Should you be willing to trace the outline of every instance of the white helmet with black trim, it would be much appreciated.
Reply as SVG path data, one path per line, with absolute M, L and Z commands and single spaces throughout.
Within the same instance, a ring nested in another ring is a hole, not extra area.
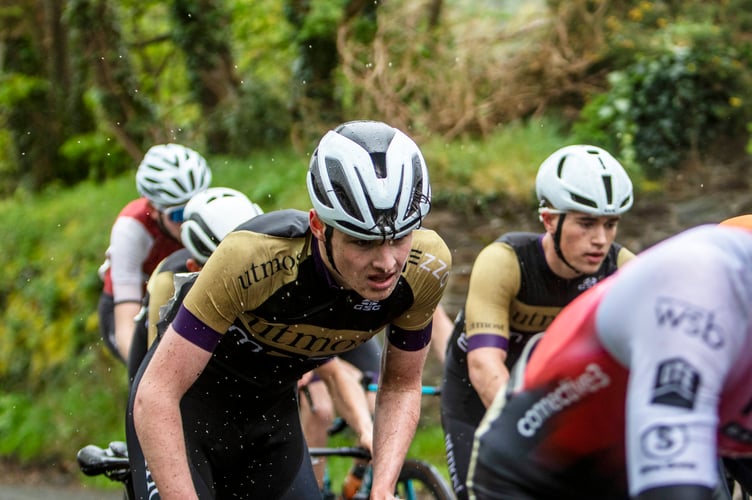
M 181 226 L 181 240 L 183 244 L 200 264 L 204 264 L 225 236 L 244 222 L 263 213 L 261 208 L 242 193 L 233 189 L 222 187 L 214 187 L 197 194 L 186 204 L 184 212 L 184 221 Z
M 633 187 L 630 178 L 620 163 L 608 152 L 596 146 L 584 145 L 572 145 L 561 148 L 549 156 L 540 166 L 536 178 L 536 193 L 541 206 L 540 212 L 562 213 L 576 211 L 598 216 L 620 215 L 628 211 L 633 205 Z
M 401 238 L 420 226 L 430 209 L 431 190 L 425 161 L 419 148 L 406 134 L 382 122 L 370 121 L 354 121 L 345 123 L 324 135 L 312 156 L 307 177 L 308 190 L 315 211 L 324 223 L 358 239 L 371 240 L 396 239 Z
M 148 199 L 158 210 L 163 210 L 169 207 L 184 205 L 194 195 L 207 189 L 211 182 L 211 172 L 204 157 L 197 152 L 187 147 L 176 144 L 165 144 L 152 146 L 146 153 L 138 168 L 136 175 L 136 183 L 139 194 Z

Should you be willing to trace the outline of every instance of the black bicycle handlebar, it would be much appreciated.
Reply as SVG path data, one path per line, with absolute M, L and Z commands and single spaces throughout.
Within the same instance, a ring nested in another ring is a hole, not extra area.
M 129 472 L 130 466 L 125 443 L 117 442 L 112 442 L 107 450 L 91 444 L 79 450 L 76 456 L 80 468 L 83 473 L 89 476 L 95 476 L 103 474 L 108 475 L 120 472 Z
M 312 457 L 328 457 L 330 456 L 358 458 L 367 460 L 371 460 L 371 454 L 367 449 L 360 447 L 313 447 L 308 450 Z

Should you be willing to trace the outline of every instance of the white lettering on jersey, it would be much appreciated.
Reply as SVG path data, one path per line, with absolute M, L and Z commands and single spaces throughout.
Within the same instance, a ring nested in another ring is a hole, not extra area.
M 561 381 L 555 390 L 551 391 L 536 402 L 532 406 L 517 423 L 517 429 L 520 434 L 526 437 L 532 437 L 548 419 L 560 411 L 573 404 L 590 394 L 605 388 L 610 385 L 610 378 L 597 363 L 591 363 L 586 367 L 585 371 L 574 379 L 567 378 Z
M 370 311 L 377 311 L 381 309 L 381 305 L 377 302 L 366 299 L 362 299 L 364 300 L 360 303 L 355 305 L 353 309 L 367 312 Z
M 688 336 L 698 338 L 711 349 L 721 349 L 725 343 L 723 332 L 714 320 L 714 312 L 703 309 L 687 302 L 667 297 L 662 297 L 657 300 L 655 311 L 657 324 L 661 326 L 667 326 Z

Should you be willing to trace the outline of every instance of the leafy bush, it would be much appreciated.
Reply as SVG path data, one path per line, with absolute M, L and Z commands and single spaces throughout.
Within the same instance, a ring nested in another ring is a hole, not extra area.
M 737 136 L 748 118 L 749 106 L 743 106 L 750 96 L 747 91 L 749 76 L 738 52 L 715 27 L 708 25 L 673 26 L 674 33 L 682 33 L 683 43 L 677 43 L 677 37 L 669 37 L 666 45 L 638 56 L 635 62 L 623 70 L 612 72 L 609 77 L 610 90 L 596 96 L 584 107 L 574 128 L 577 137 L 589 139 L 615 152 L 626 164 L 640 167 L 649 178 L 660 177 L 668 169 L 678 167 L 687 154 L 707 151 L 719 136 Z

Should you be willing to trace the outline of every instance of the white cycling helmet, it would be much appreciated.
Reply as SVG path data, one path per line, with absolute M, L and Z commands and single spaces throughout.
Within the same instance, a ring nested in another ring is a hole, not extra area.
M 138 168 L 136 176 L 137 191 L 155 205 L 157 209 L 163 210 L 169 207 L 183 205 L 194 195 L 207 189 L 211 182 L 211 172 L 204 157 L 192 149 L 177 144 L 153 145 L 146 153 Z
M 419 227 L 430 209 L 430 198 L 431 192 L 426 164 L 418 146 L 404 133 L 382 122 L 368 121 L 354 121 L 345 123 L 325 135 L 312 155 L 307 177 L 308 190 L 315 211 L 324 223 L 358 239 L 371 240 L 400 238 Z
M 608 152 L 598 147 L 587 145 L 572 145 L 560 149 L 553 153 L 541 164 L 536 177 L 536 191 L 538 199 L 541 204 L 540 212 L 564 213 L 570 211 L 577 211 L 599 216 L 618 215 L 626 212 L 633 206 L 633 187 L 630 178 L 620 163 Z
M 181 241 L 199 263 L 203 265 L 223 238 L 243 222 L 263 213 L 262 209 L 256 204 L 252 202 L 242 193 L 233 189 L 222 187 L 214 187 L 195 195 L 186 205 L 184 211 L 184 221 L 181 226 Z

